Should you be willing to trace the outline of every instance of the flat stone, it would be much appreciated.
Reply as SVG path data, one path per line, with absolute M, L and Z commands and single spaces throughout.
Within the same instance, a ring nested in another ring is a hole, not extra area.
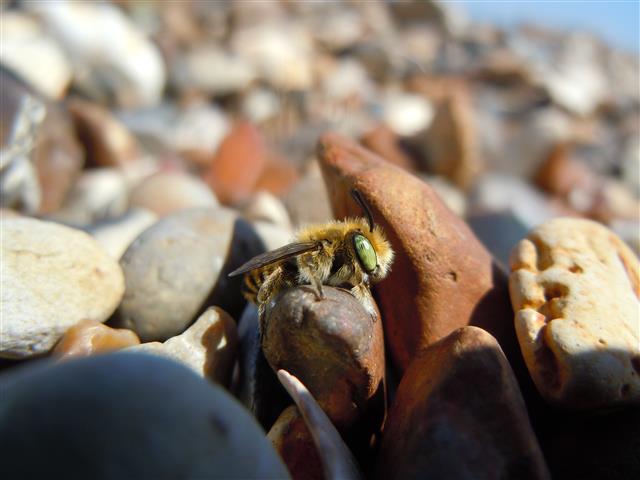
M 176 171 L 161 171 L 145 179 L 132 189 L 129 196 L 129 203 L 130 207 L 146 209 L 161 217 L 183 209 L 201 207 L 218 207 L 218 202 L 214 194 L 206 184 L 197 177 L 184 172 Z
M 72 478 L 291 478 L 255 420 L 221 387 L 201 379 L 187 368 L 167 359 L 138 354 L 119 352 L 54 364 L 44 362 L 3 375 L 0 385 L 0 442 L 3 452 L 3 472 L 10 477 L 40 478 L 46 476 Z M 68 428 L 72 424 L 83 428 Z
M 181 334 L 171 338 L 163 343 L 157 342 L 145 343 L 126 349 L 130 352 L 138 352 L 170 358 L 185 365 L 202 377 L 225 386 L 229 385 L 235 361 L 238 341 L 238 336 L 235 321 L 224 311 L 216 307 L 210 307 L 190 327 Z
M 91 320 L 82 320 L 82 321 L 68 329 L 52 351 L 53 356 L 63 359 L 82 357 L 118 350 L 135 345 L 138 345 L 140 342 L 136 334 L 130 330 L 120 329 L 113 329 L 99 322 Z
M 639 327 L 640 266 L 637 258 L 621 239 L 601 224 L 584 219 L 558 218 L 545 223 L 534 230 L 514 248 L 510 261 L 511 273 L 509 283 L 512 304 L 515 312 L 515 326 L 522 353 L 538 390 L 549 403 L 571 409 L 593 409 L 640 404 L 640 332 Z
M 118 306 L 124 291 L 124 282 L 122 271 L 115 260 L 109 257 L 99 244 L 86 233 L 54 223 L 27 218 L 3 218 L 2 230 L 3 234 L 1 272 L 2 286 L 2 337 L 0 341 L 0 356 L 4 358 L 25 358 L 46 353 L 70 327 L 85 319 L 104 322 Z
M 375 470 L 375 477 L 382 479 L 453 478 L 496 479 L 501 478 L 550 479 L 544 459 L 529 420 L 522 396 L 508 362 L 495 339 L 484 330 L 474 327 L 463 327 L 418 354 L 405 372 L 386 420 Z
M 263 250 L 252 228 L 232 211 L 224 208 L 196 208 L 180 211 L 164 217 L 141 234 L 129 247 L 120 260 L 125 275 L 126 291 L 113 325 L 134 330 L 143 341 L 163 341 L 183 332 L 208 305 L 218 305 L 232 315 L 239 315 L 245 303 L 240 292 L 242 278 L 228 279 L 227 274 Z

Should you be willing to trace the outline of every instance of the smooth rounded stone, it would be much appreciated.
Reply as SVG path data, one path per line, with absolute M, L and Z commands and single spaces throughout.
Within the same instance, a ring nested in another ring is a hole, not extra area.
M 322 175 L 317 161 L 313 161 L 308 166 L 300 180 L 284 198 L 284 202 L 294 226 L 299 227 L 306 224 L 323 223 L 330 221 L 333 217 L 330 206 L 331 205 L 328 193 L 322 179 Z
M 36 144 L 37 134 L 46 115 L 46 105 L 33 94 L 10 73 L 3 68 L 0 72 L 0 79 L 3 87 L 0 91 L 0 109 L 3 121 L 0 127 L 0 200 L 3 207 L 13 208 L 28 214 L 37 213 L 42 200 L 42 191 L 38 181 L 37 172 L 31 160 L 32 152 Z
M 267 164 L 262 172 L 253 189 L 256 192 L 264 191 L 272 194 L 280 198 L 286 196 L 297 184 L 300 178 L 299 168 L 295 166 L 288 160 L 276 154 L 269 156 Z
M 337 427 L 346 428 L 364 415 L 371 415 L 369 427 L 374 430 L 380 426 L 384 409 L 383 400 L 385 366 L 382 322 L 367 313 L 361 303 L 348 291 L 327 286 L 323 287 L 324 299 L 318 300 L 314 291 L 307 285 L 283 291 L 277 298 L 266 307 L 264 318 L 261 323 L 262 347 L 266 359 L 274 371 L 285 369 L 302 381 Z
M 385 423 L 374 477 L 382 479 L 451 478 L 497 479 L 501 478 L 542 479 L 550 478 L 540 447 L 531 426 L 520 390 L 508 362 L 495 339 L 484 330 L 474 327 L 466 327 L 456 330 L 443 339 L 424 350 L 413 360 L 403 376 Z
M 141 233 L 156 222 L 159 216 L 145 209 L 138 208 L 128 209 L 125 215 L 93 225 L 86 230 L 91 234 L 114 259 L 119 260 L 129 246 L 138 236 Z
M 113 329 L 100 322 L 92 320 L 83 320 L 68 329 L 52 351 L 52 355 L 61 359 L 65 359 L 90 356 L 93 355 L 123 349 L 140 343 L 138 336 L 132 331 L 124 329 Z
M 101 322 L 106 320 L 120 303 L 124 290 L 124 282 L 121 268 L 91 237 L 83 232 L 57 224 L 28 218 L 3 219 L 2 230 L 3 234 L 1 272 L 2 326 L 3 330 L 0 342 L 0 358 L 26 358 L 47 352 L 70 327 L 85 319 Z
M 390 92 L 385 99 L 382 107 L 384 120 L 389 127 L 397 134 L 401 136 L 408 137 L 419 133 L 427 129 L 431 124 L 435 115 L 434 108 L 430 102 L 423 96 L 418 94 L 399 92 Z M 449 137 L 444 137 L 439 141 L 447 141 Z
M 113 168 L 97 168 L 83 171 L 73 186 L 61 208 L 57 211 L 52 213 L 49 217 L 58 221 L 81 225 L 94 223 L 119 217 L 126 211 L 128 200 L 127 186 L 125 177 L 120 170 Z
M 367 148 L 386 160 L 400 167 L 413 172 L 416 168 L 414 160 L 401 148 L 399 136 L 385 124 L 381 124 L 376 126 L 371 130 L 367 132 L 360 138 L 360 142 Z
M 330 8 L 323 12 L 317 12 L 318 14 L 308 16 L 309 28 L 317 42 L 322 46 L 332 52 L 338 52 L 347 49 L 358 41 L 365 33 L 365 26 L 363 17 L 356 11 L 340 6 L 343 8 Z M 326 28 L 329 24 L 332 28 Z
M 268 432 L 267 437 L 271 442 L 274 448 L 287 467 L 293 479 L 323 480 L 325 477 L 317 448 L 301 414 L 294 404 L 285 409 Z
M 402 372 L 420 350 L 462 326 L 470 324 L 484 328 L 497 338 L 521 381 L 530 382 L 519 349 L 513 326 L 506 277 L 496 265 L 490 255 L 463 220 L 448 209 L 431 187 L 409 173 L 387 162 L 353 142 L 336 134 L 325 134 L 319 142 L 319 158 L 336 218 L 364 215 L 349 193 L 353 187 L 358 189 L 371 209 L 375 222 L 381 226 L 396 253 L 389 277 L 375 286 L 376 298 L 384 319 L 385 335 L 395 364 Z
M 97 104 L 74 97 L 67 101 L 67 106 L 73 118 L 78 137 L 85 147 L 87 158 L 87 162 L 90 166 L 109 167 L 123 167 L 137 160 L 140 156 L 137 141 L 133 135 L 106 109 Z
M 509 284 L 512 304 L 515 312 L 515 325 L 522 353 L 538 390 L 549 403 L 571 409 L 591 409 L 640 404 L 640 333 L 638 329 L 640 285 L 640 267 L 637 257 L 614 233 L 598 223 L 581 219 L 559 218 L 545 223 L 534 230 L 514 248 L 510 261 L 511 273 Z
M 309 32 L 300 25 L 289 22 L 269 22 L 244 26 L 237 29 L 231 34 L 230 43 L 232 51 L 250 62 L 260 78 L 266 81 L 277 90 L 305 90 L 312 86 L 313 79 L 312 68 L 313 48 L 312 39 Z
M 235 321 L 226 312 L 216 307 L 211 307 L 204 312 L 194 323 L 181 334 L 171 338 L 163 343 L 157 342 L 145 343 L 126 349 L 130 352 L 137 352 L 166 357 L 174 360 L 187 366 L 200 376 L 225 386 L 229 385 L 235 361 L 238 341 L 238 335 Z
M 241 209 L 242 216 L 250 221 L 263 221 L 287 229 L 291 229 L 291 222 L 286 208 L 280 199 L 268 192 L 264 191 L 257 191 Z
M 2 32 L 2 41 L 0 45 L 0 62 L 18 74 L 29 83 L 32 88 L 50 99 L 60 99 L 63 95 L 71 81 L 72 75 L 71 66 L 60 46 L 50 37 L 46 34 L 41 25 L 32 18 L 24 13 L 16 11 L 3 11 L 0 20 L 0 28 Z
M 264 140 L 258 129 L 248 122 L 238 122 L 222 142 L 209 168 L 205 174 L 204 179 L 212 188 L 220 201 L 224 204 L 232 204 L 244 201 L 249 197 L 267 162 L 267 153 Z
M 227 95 L 242 91 L 255 79 L 256 73 L 253 66 L 246 59 L 241 56 L 231 54 L 214 45 L 206 44 L 199 44 L 176 58 L 172 70 L 173 81 L 180 89 L 195 89 L 213 95 Z
M 0 386 L 3 392 L 0 402 L 0 442 L 3 452 L 3 472 L 10 477 L 33 478 L 49 476 L 71 478 L 291 478 L 255 420 L 221 387 L 201 379 L 187 368 L 168 360 L 146 355 L 119 352 L 55 364 L 47 363 L 21 369 L 2 376 Z M 83 427 L 69 429 L 70 424 Z
M 226 116 L 221 109 L 207 102 L 194 101 L 186 105 L 178 105 L 167 103 L 154 108 L 119 112 L 118 117 L 125 125 L 131 131 L 138 137 L 145 147 L 159 156 L 167 155 L 167 150 L 177 152 L 199 167 L 209 165 L 220 144 L 230 130 L 230 126 Z
M 131 208 L 142 208 L 152 212 L 161 217 L 184 209 L 200 207 L 215 207 L 219 205 L 215 196 L 207 184 L 197 177 L 181 171 L 161 171 L 143 180 L 130 191 L 129 198 L 129 204 Z
M 165 81 L 165 68 L 160 52 L 155 46 L 116 6 L 104 3 L 50 2 L 36 2 L 25 5 L 30 11 L 37 15 L 54 37 L 60 43 L 71 62 L 74 70 L 74 84 L 94 100 L 114 102 L 118 106 L 124 108 L 133 108 L 153 105 L 158 103 L 163 92 Z
M 161 219 L 142 233 L 129 247 L 120 261 L 125 275 L 126 289 L 124 297 L 113 324 L 136 332 L 143 341 L 163 341 L 183 332 L 208 305 L 217 305 L 235 317 L 240 314 L 245 303 L 240 292 L 242 280 L 239 276 L 230 280 L 226 275 L 263 250 L 259 240 L 249 225 L 238 217 L 235 212 L 224 208 L 198 208 L 179 211 Z

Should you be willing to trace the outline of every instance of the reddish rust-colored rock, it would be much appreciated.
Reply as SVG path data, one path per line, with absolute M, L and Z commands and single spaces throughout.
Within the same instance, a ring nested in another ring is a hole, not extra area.
M 525 406 L 513 373 L 496 340 L 483 330 L 475 327 L 466 327 L 457 330 L 447 337 L 420 353 L 405 372 L 385 424 L 376 469 L 376 477 L 382 479 L 447 478 L 500 479 L 506 478 L 531 479 L 546 479 L 550 477 L 536 438 L 531 427 Z
M 365 134 L 360 140 L 363 145 L 375 153 L 396 165 L 410 171 L 415 170 L 415 165 L 413 159 L 403 151 L 399 144 L 399 138 L 388 126 L 381 124 Z
M 224 139 L 217 152 L 210 167 L 205 174 L 204 178 L 214 191 L 221 202 L 225 204 L 234 204 L 247 199 L 252 192 L 267 163 L 267 152 L 264 139 L 255 126 L 247 122 L 238 122 Z
M 271 157 L 269 161 L 254 187 L 254 191 L 266 191 L 278 196 L 286 195 L 293 187 L 300 177 L 299 171 L 286 160 L 278 157 Z
M 564 198 L 568 197 L 572 191 L 579 189 L 589 193 L 594 189 L 597 181 L 593 172 L 584 164 L 572 158 L 571 157 L 571 146 L 565 143 L 560 143 L 553 147 L 536 172 L 534 180 L 537 186 L 550 193 Z
M 109 111 L 98 105 L 78 98 L 71 98 L 68 103 L 69 110 L 73 117 L 78 137 L 85 147 L 87 154 L 87 163 L 92 166 L 115 167 L 123 167 L 135 161 L 139 156 L 138 146 L 135 138 Z
M 513 325 L 513 315 L 510 305 L 506 276 L 495 264 L 491 256 L 463 221 L 449 210 L 429 186 L 412 175 L 385 161 L 353 142 L 334 134 L 327 134 L 320 140 L 319 151 L 320 162 L 336 218 L 363 214 L 350 195 L 350 190 L 355 187 L 360 191 L 372 210 L 376 222 L 380 224 L 390 240 L 396 254 L 389 277 L 374 287 L 384 320 L 385 333 L 396 365 L 403 371 L 418 351 L 462 326 L 477 325 L 489 331 L 497 338 L 512 364 L 528 378 L 518 345 Z
M 265 357 L 274 370 L 284 369 L 292 373 L 303 382 L 336 426 L 342 428 L 350 425 L 365 415 L 372 415 L 377 419 L 379 427 L 384 411 L 384 345 L 381 319 L 371 317 L 353 295 L 348 291 L 327 286 L 323 287 L 324 299 L 318 300 L 313 290 L 307 285 L 285 291 L 275 299 L 275 303 L 267 307 L 263 324 L 262 345 Z
M 285 409 L 267 434 L 269 439 L 287 467 L 294 480 L 324 480 L 324 475 L 320 459 L 312 437 L 299 411 L 294 404 Z
M 63 359 L 77 357 L 81 357 L 118 350 L 128 347 L 141 344 L 139 338 L 133 331 L 125 329 L 113 329 L 99 322 L 91 320 L 83 320 L 74 326 L 69 328 L 53 350 L 53 355 Z

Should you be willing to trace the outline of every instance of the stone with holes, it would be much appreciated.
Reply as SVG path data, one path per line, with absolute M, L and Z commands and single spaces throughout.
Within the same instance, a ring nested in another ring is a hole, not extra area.
M 540 393 L 551 403 L 574 409 L 591 409 L 640 403 L 640 339 L 639 268 L 638 260 L 628 247 L 613 232 L 593 221 L 568 218 L 558 218 L 545 223 L 534 230 L 516 246 L 511 255 L 510 295 L 515 314 L 515 326 L 523 355 Z

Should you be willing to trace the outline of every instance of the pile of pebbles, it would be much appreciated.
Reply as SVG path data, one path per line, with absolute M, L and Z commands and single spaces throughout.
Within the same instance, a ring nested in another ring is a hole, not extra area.
M 509 30 L 470 23 L 456 6 L 434 1 L 378 2 L 119 2 L 0 2 L 0 197 L 1 201 L 0 434 L 4 472 L 19 477 L 144 478 L 640 478 L 640 88 L 639 56 L 615 50 L 589 34 L 525 26 Z M 396 252 L 390 275 L 373 289 L 379 312 L 373 318 L 347 290 L 325 287 L 322 301 L 306 285 L 283 291 L 265 310 L 263 319 L 241 294 L 242 279 L 227 275 L 255 255 L 290 243 L 297 227 L 363 214 L 348 193 L 357 187 Z

